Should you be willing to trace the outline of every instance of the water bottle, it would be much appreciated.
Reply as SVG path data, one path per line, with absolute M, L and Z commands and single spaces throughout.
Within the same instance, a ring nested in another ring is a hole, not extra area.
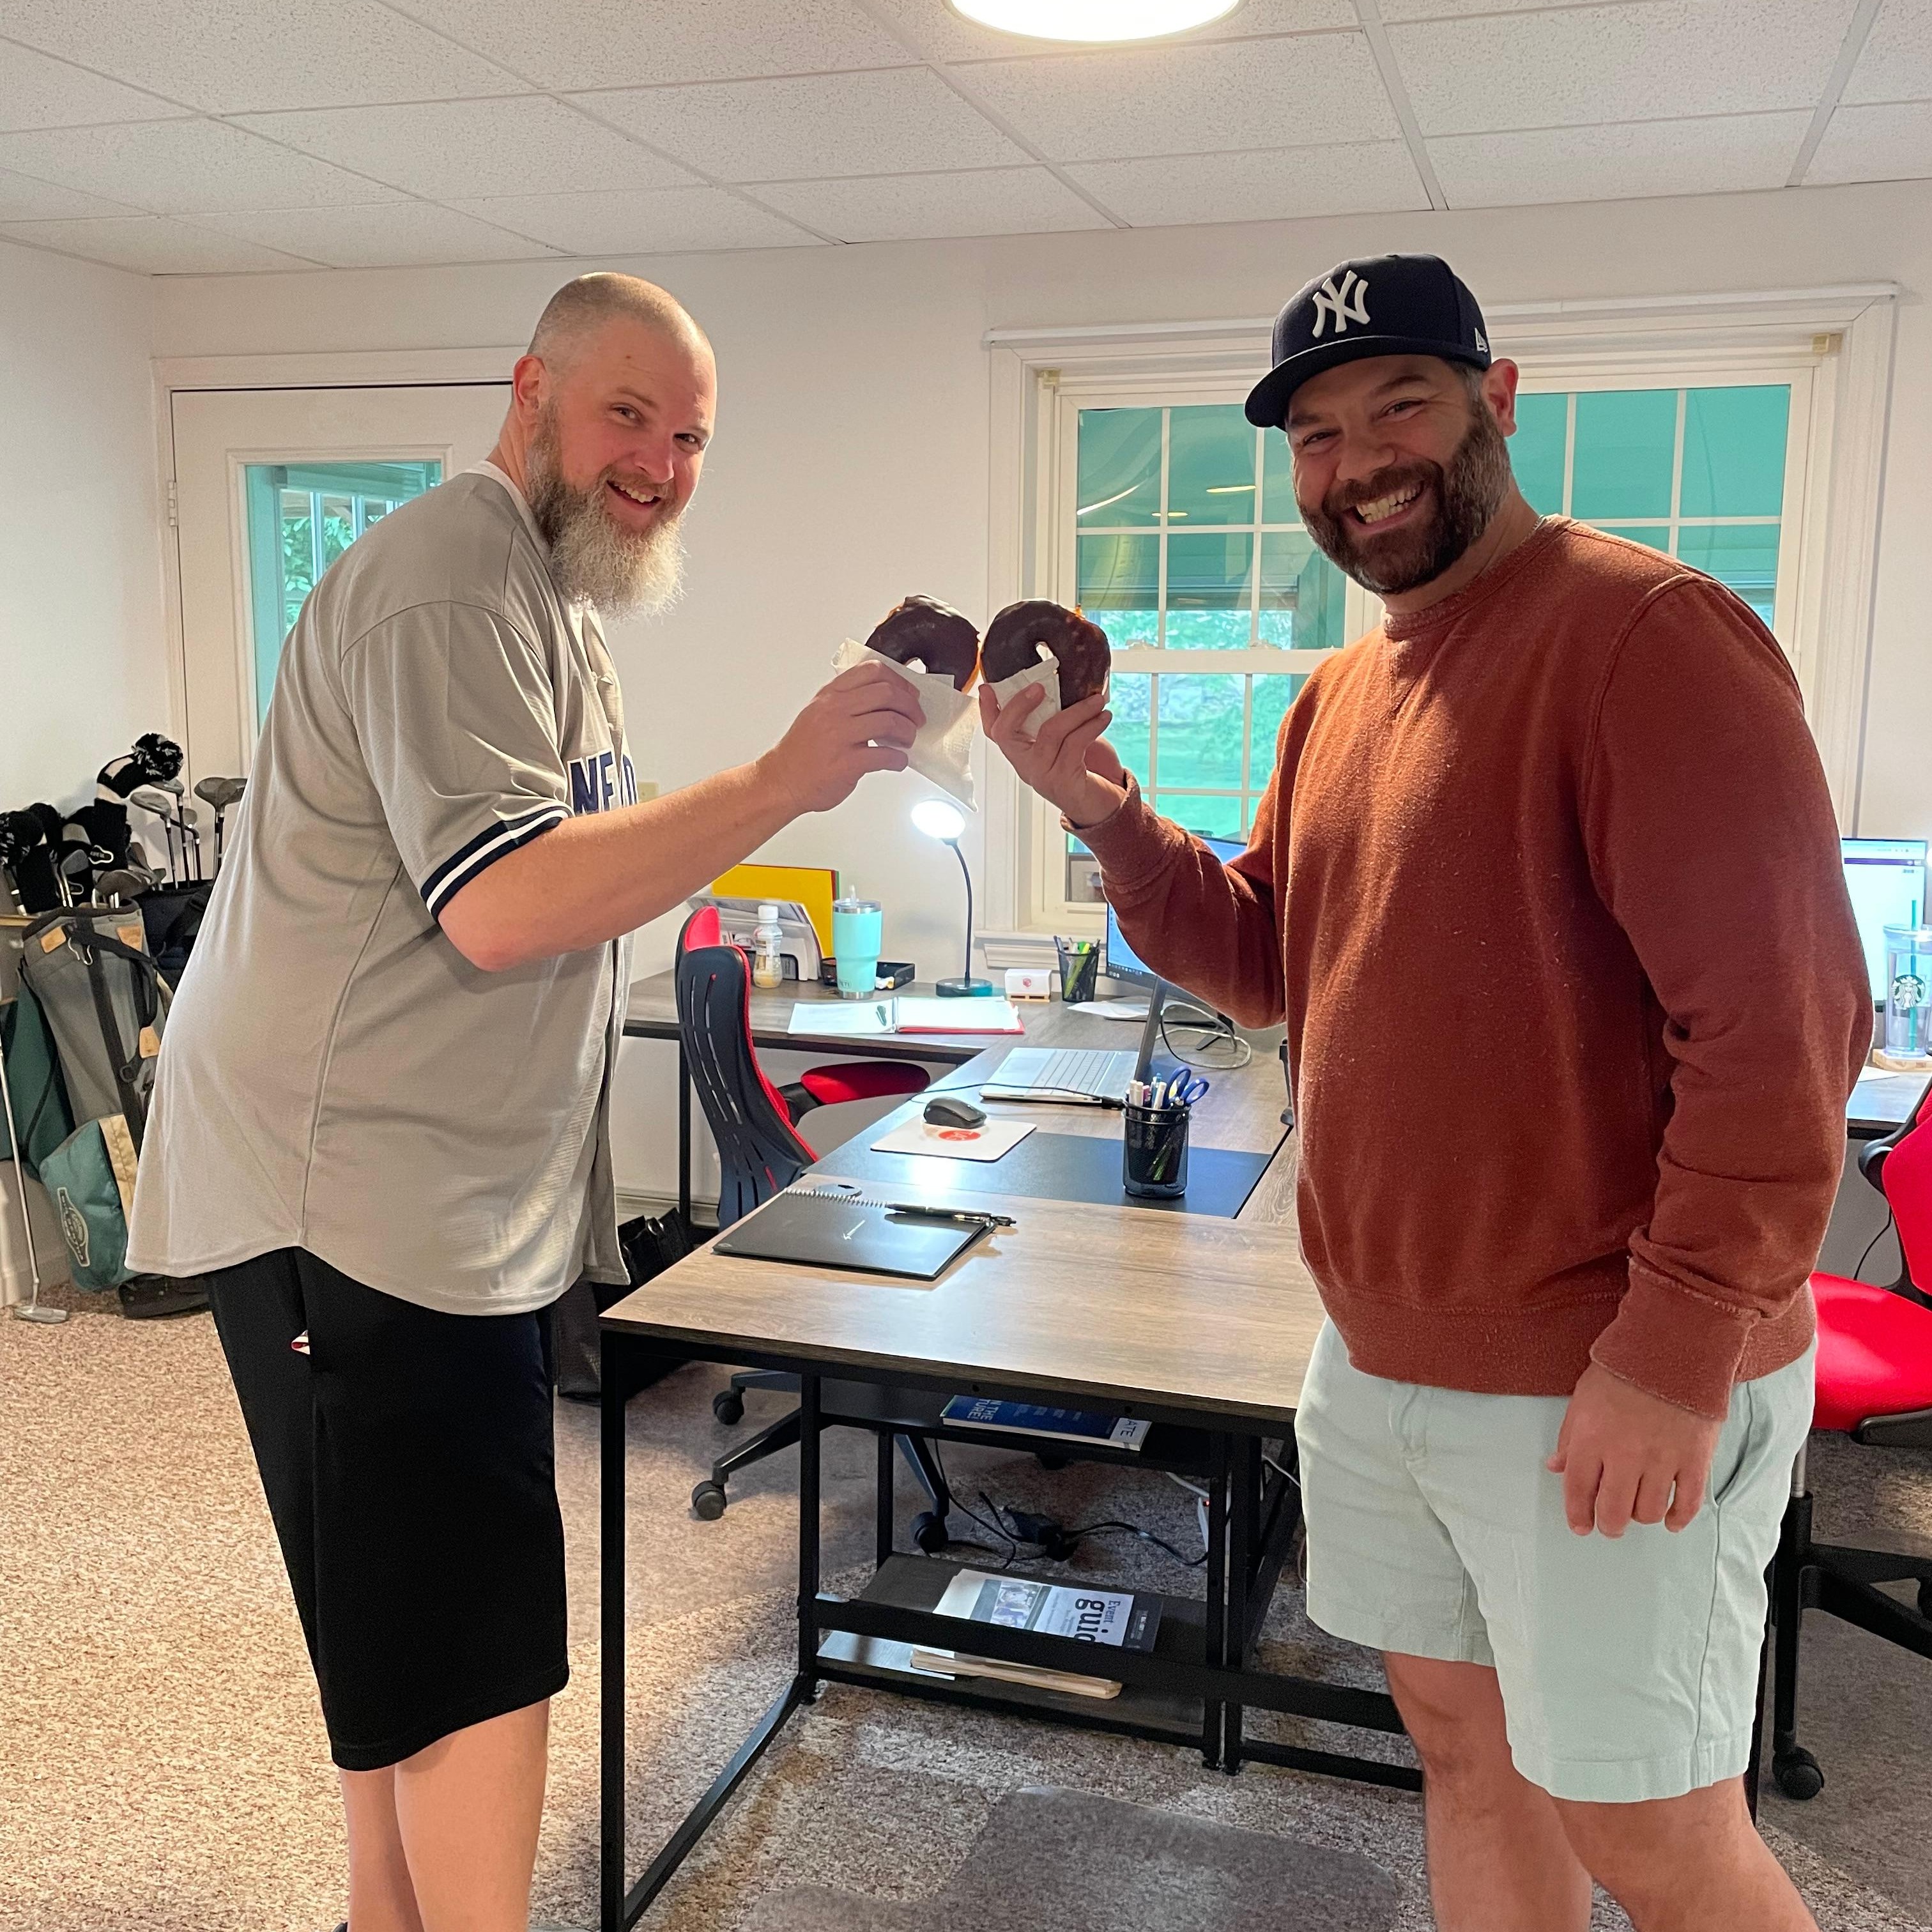
M 754 987 L 774 990 L 782 985 L 783 974 L 780 946 L 783 934 L 776 904 L 764 903 L 759 907 L 759 921 L 754 934 L 755 950 L 752 963 L 752 979 Z

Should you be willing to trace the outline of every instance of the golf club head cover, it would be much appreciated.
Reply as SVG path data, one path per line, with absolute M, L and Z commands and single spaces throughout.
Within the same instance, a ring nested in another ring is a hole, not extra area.
M 127 807 L 118 800 L 97 799 L 76 812 L 68 824 L 83 831 L 96 864 L 106 869 L 124 866 L 127 862 L 130 834 Z
M 22 909 L 30 914 L 54 910 L 62 904 L 54 872 L 55 849 L 48 842 L 46 818 L 51 817 L 58 836 L 61 815 L 50 806 L 39 805 L 0 814 L 0 861 L 12 874 Z

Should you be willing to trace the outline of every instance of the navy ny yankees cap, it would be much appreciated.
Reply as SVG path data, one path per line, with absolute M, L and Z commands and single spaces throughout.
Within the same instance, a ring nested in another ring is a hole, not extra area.
M 1280 310 L 1273 332 L 1274 367 L 1246 398 L 1246 418 L 1259 427 L 1282 427 L 1293 391 L 1316 374 L 1352 360 L 1393 355 L 1430 355 L 1486 369 L 1492 359 L 1484 319 L 1474 296 L 1444 262 L 1432 254 L 1390 254 L 1346 262 L 1305 286 Z

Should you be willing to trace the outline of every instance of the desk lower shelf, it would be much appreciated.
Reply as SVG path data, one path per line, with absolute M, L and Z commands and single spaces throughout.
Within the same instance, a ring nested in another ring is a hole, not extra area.
M 1199 1745 L 1205 1716 L 1202 1701 L 1126 1684 L 1115 1699 L 1100 1700 L 1056 1692 L 984 1676 L 943 1677 L 912 1669 L 908 1643 L 834 1631 L 823 1638 L 818 1652 L 827 1678 L 1038 1718 L 1063 1717 L 1087 1727 L 1114 1730 L 1184 1745 Z M 910 1610 L 934 1612 L 946 1587 L 961 1570 L 980 1566 L 898 1553 L 890 1558 L 859 1594 L 862 1600 Z M 1198 1666 L 1205 1660 L 1205 1604 L 1198 1599 L 1141 1592 L 1142 1595 L 1157 1594 L 1162 1612 L 1154 1655 Z M 1094 1675 L 1106 1676 L 1102 1658 L 1096 1658 Z

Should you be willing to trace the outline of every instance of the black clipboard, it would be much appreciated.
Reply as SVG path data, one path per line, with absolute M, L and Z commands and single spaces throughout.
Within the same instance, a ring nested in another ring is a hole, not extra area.
M 856 1196 L 806 1192 L 783 1192 L 717 1239 L 712 1252 L 734 1257 L 764 1259 L 926 1281 L 934 1281 L 970 1246 L 989 1230 L 986 1225 L 965 1225 L 894 1211 L 881 1204 Z

